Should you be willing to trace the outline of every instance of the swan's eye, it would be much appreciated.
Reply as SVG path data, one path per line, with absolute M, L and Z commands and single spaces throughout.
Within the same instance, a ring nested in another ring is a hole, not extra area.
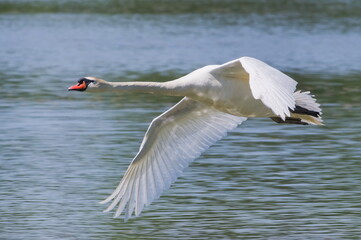
M 91 84 L 89 83 L 94 83 L 96 81 L 87 79 L 85 80 L 84 80 L 87 85 Z
M 79 85 L 84 83 L 84 81 L 86 85 L 90 85 L 88 84 L 93 83 L 96 81 L 92 80 L 86 78 L 82 78 L 78 80 L 78 83 Z

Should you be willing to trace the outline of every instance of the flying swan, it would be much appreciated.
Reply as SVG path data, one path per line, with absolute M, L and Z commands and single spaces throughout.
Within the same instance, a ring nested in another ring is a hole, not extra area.
M 229 131 L 235 128 L 249 117 L 268 117 L 278 123 L 322 125 L 321 112 L 320 106 L 309 92 L 295 91 L 297 82 L 283 73 L 261 61 L 250 57 L 243 57 L 220 65 L 209 65 L 196 70 L 178 79 L 166 82 L 110 82 L 94 77 L 85 77 L 80 79 L 76 85 L 72 86 L 67 90 L 84 91 L 93 91 L 99 89 L 114 90 L 128 92 L 140 92 L 184 97 L 180 102 L 153 120 L 148 129 L 141 144 L 140 148 L 114 192 L 106 199 L 100 203 L 112 202 L 104 212 L 108 212 L 118 205 L 114 217 L 118 217 L 124 211 L 125 222 L 133 213 L 138 217 L 144 207 L 159 197 L 164 190 L 168 189 L 187 166 L 204 151 L 221 138 Z

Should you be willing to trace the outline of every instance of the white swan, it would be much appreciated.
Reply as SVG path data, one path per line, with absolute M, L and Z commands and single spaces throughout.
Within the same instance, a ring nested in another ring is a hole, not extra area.
M 189 164 L 210 146 L 249 117 L 268 117 L 279 123 L 306 124 L 322 125 L 321 109 L 309 92 L 295 92 L 297 82 L 288 76 L 259 60 L 248 57 L 244 57 L 219 65 L 210 65 L 196 70 L 187 75 L 175 80 L 166 82 L 109 82 L 93 77 L 86 77 L 79 80 L 77 84 L 68 89 L 80 91 L 99 89 L 111 89 L 130 92 L 143 92 L 185 97 L 173 107 L 153 120 L 146 133 L 139 150 L 116 189 L 103 203 L 113 201 L 105 211 L 110 211 L 117 205 L 119 205 L 114 217 L 118 217 L 125 209 L 125 221 L 135 212 L 136 217 L 140 214 L 144 206 L 149 204 L 160 196 L 163 191 L 169 187 Z

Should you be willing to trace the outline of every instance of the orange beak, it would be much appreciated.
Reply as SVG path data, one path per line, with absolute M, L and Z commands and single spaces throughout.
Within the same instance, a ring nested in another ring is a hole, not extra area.
M 69 91 L 73 90 L 78 91 L 85 91 L 87 87 L 86 83 L 84 82 L 86 81 L 82 81 L 82 83 L 78 83 L 77 85 L 72 86 L 68 88 Z

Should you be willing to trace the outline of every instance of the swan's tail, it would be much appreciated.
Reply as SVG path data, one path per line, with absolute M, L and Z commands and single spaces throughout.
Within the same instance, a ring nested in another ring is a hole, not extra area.
M 321 117 L 322 113 L 320 106 L 316 101 L 316 100 L 312 94 L 311 96 L 309 91 L 305 92 L 298 91 L 294 93 L 294 95 L 296 104 L 295 108 L 291 112 L 291 116 L 283 120 L 279 117 L 272 117 L 271 119 L 276 122 L 279 123 L 299 124 L 306 125 L 323 125 L 323 121 Z

